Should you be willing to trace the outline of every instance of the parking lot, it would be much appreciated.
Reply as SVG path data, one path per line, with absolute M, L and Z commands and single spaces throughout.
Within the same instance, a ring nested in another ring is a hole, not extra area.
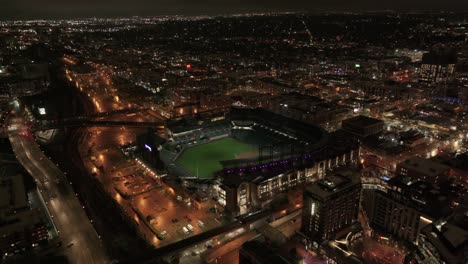
M 133 197 L 132 202 L 132 206 L 145 224 L 150 225 L 152 230 L 157 233 L 168 232 L 159 238 L 165 237 L 158 242 L 158 246 L 166 245 L 183 239 L 187 237 L 201 233 L 221 225 L 216 219 L 216 215 L 208 210 L 201 209 L 199 210 L 187 205 L 186 201 L 177 199 L 177 195 L 168 187 L 164 187 Z M 186 227 L 190 223 L 194 231 L 184 232 L 182 227 Z M 203 227 L 198 223 L 199 219 L 203 223 Z
M 208 212 L 208 208 L 198 210 L 187 205 L 186 201 L 178 201 L 177 198 L 179 190 L 175 191 L 159 181 L 154 173 L 134 159 L 125 156 L 119 148 L 111 144 L 115 142 L 124 143 L 130 141 L 131 135 L 135 134 L 137 129 L 127 129 L 118 131 L 100 128 L 107 133 L 93 133 L 86 147 L 81 148 L 82 153 L 89 155 L 86 160 L 90 170 L 96 172 L 98 180 L 102 182 L 105 188 L 122 207 L 122 209 L 135 223 L 141 236 L 155 247 L 161 247 L 214 228 L 222 225 L 216 220 L 217 214 Z M 183 230 L 188 224 L 192 225 L 193 231 L 186 234 Z M 200 219 L 205 227 L 200 227 L 197 222 Z M 215 203 L 211 199 L 208 204 Z M 167 232 L 161 236 L 162 231 Z M 89 156 L 94 156 L 92 161 Z M 159 238 L 155 235 L 159 233 Z
M 160 184 L 155 180 L 143 174 L 145 173 L 140 173 L 136 172 L 138 173 L 121 176 L 117 176 L 113 177 L 114 184 L 117 191 L 122 195 L 129 197 L 147 192 L 160 187 Z

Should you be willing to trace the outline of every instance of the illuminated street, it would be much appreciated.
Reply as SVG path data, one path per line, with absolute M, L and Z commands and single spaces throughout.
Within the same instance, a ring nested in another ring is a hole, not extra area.
M 65 176 L 55 164 L 47 158 L 39 148 L 37 144 L 34 140 L 12 133 L 9 137 L 11 143 L 14 151 L 19 161 L 34 178 L 40 187 L 42 198 L 48 202 L 48 208 L 63 244 L 63 250 L 73 263 L 106 263 L 108 259 L 99 237 L 78 200 Z

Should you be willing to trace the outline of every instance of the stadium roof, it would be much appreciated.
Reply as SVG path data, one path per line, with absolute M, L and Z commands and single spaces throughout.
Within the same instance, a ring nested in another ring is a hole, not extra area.
M 246 108 L 232 108 L 230 115 L 232 121 L 237 119 L 244 120 L 253 120 L 261 123 L 265 123 L 269 126 L 276 129 L 280 131 L 284 131 L 293 135 L 295 135 L 298 139 L 314 144 L 320 142 L 325 137 L 327 133 L 323 129 L 318 126 L 307 124 L 303 122 L 290 118 L 283 116 L 261 108 L 256 108 L 252 109 Z

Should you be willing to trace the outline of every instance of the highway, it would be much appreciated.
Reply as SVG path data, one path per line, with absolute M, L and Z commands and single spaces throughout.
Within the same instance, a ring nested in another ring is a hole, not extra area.
M 87 216 L 71 186 L 64 175 L 56 165 L 46 157 L 37 144 L 32 138 L 19 135 L 14 131 L 10 131 L 8 136 L 15 154 L 18 160 L 34 179 L 37 183 L 44 201 L 47 201 L 47 206 L 59 234 L 61 240 L 63 253 L 68 257 L 70 263 L 100 263 L 108 263 L 110 262 L 99 237 Z

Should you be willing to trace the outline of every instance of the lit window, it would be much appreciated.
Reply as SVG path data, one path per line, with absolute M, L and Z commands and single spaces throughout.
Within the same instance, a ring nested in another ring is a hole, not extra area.
M 315 203 L 312 203 L 311 206 L 311 214 L 312 216 L 315 215 L 315 210 L 316 208 Z

